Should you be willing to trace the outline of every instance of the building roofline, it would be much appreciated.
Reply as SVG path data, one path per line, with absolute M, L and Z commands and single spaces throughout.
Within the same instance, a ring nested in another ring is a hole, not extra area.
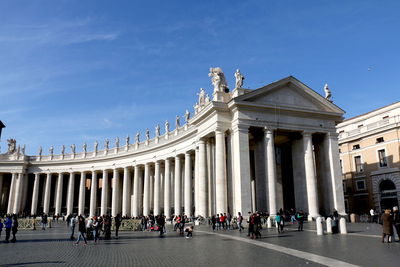
M 380 110 L 391 106 L 393 105 L 400 104 L 400 101 L 399 101 L 392 103 L 379 108 L 377 108 L 371 111 L 367 112 L 363 114 L 358 115 L 350 118 L 348 118 L 344 120 L 340 123 L 345 123 L 349 121 L 369 114 Z

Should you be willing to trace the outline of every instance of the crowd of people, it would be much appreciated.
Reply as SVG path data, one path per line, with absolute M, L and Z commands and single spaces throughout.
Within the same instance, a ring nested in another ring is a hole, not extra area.
M 18 225 L 19 227 L 18 219 L 17 215 L 13 214 L 15 215 L 7 214 L 4 219 L 0 217 L 0 239 L 4 227 L 5 231 L 5 238 L 4 242 L 6 243 L 13 242 L 13 243 L 17 241 L 16 236 L 16 235 L 18 231 Z M 10 236 L 12 233 L 13 238 L 10 240 Z
M 385 209 L 384 213 L 382 214 L 380 222 L 382 223 L 382 227 L 383 231 L 382 236 L 382 244 L 386 241 L 389 243 L 395 240 L 394 232 L 393 228 L 395 229 L 399 239 L 400 241 L 400 216 L 399 209 L 396 205 L 393 209 Z

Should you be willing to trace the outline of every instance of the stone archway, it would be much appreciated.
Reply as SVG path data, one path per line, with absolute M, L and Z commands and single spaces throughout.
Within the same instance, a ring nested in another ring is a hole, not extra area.
M 372 180 L 373 186 L 373 192 L 375 207 L 380 211 L 387 208 L 391 208 L 399 205 L 400 193 L 400 173 L 388 173 L 390 174 L 385 174 L 373 176 Z

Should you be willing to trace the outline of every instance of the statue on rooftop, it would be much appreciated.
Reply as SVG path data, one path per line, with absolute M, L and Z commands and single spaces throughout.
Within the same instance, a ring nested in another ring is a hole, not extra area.
M 119 137 L 116 137 L 115 142 L 115 147 L 118 148 L 119 146 Z
M 236 81 L 235 85 L 237 86 L 234 88 L 242 88 L 243 84 L 243 80 L 245 79 L 243 75 L 241 74 L 239 69 L 237 69 L 234 76 L 235 76 Z
M 8 144 L 8 152 L 6 153 L 11 154 L 12 154 L 16 152 L 16 140 L 11 138 L 12 139 L 9 139 L 7 140 Z
M 140 141 L 140 132 L 138 131 L 135 136 L 135 143 L 139 143 Z
M 177 130 L 180 126 L 180 116 L 178 115 L 176 115 L 175 123 L 175 127 Z
M 54 150 L 53 146 L 52 145 L 49 149 L 50 154 L 52 157 Z
M 325 84 L 324 89 L 325 95 L 325 99 L 328 99 L 326 100 L 331 101 L 331 92 L 328 86 L 328 84 Z
M 187 124 L 190 118 L 190 113 L 186 108 L 185 115 L 185 121 Z
M 98 148 L 98 143 L 97 139 L 94 143 L 94 152 L 97 152 Z
M 64 155 L 65 153 L 65 145 L 62 145 L 61 151 L 61 155 Z
M 108 150 L 109 148 L 109 141 L 107 137 L 105 140 L 105 142 L 104 146 L 105 150 Z
M 40 157 L 42 154 L 42 146 L 40 146 L 39 149 L 38 153 Z
M 72 144 L 71 147 L 71 153 L 74 154 L 75 154 L 76 150 L 76 148 L 75 144 Z
M 84 153 L 88 152 L 87 151 L 87 146 L 86 142 L 85 142 L 82 147 Z
M 169 124 L 168 120 L 166 120 L 165 125 L 165 133 L 169 133 L 170 129 L 169 131 Z
M 200 88 L 200 93 L 197 95 L 199 96 L 198 101 L 199 105 L 202 106 L 205 104 L 205 98 L 206 94 L 204 89 L 202 88 Z
M 160 135 L 160 126 L 158 123 L 155 128 L 155 133 L 156 137 L 159 137 Z
M 128 134 L 125 140 L 125 145 L 128 146 L 129 146 L 130 140 L 130 138 Z
M 146 140 L 149 141 L 150 139 L 150 133 L 149 129 L 146 129 Z
M 219 92 L 229 92 L 229 89 L 227 84 L 226 79 L 222 70 L 220 67 L 215 67 L 217 68 L 210 68 L 210 72 L 207 76 L 211 77 L 211 81 L 214 87 L 214 93 Z

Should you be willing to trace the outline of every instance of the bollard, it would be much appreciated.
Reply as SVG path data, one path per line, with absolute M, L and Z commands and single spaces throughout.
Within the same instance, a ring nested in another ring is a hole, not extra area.
M 322 221 L 321 217 L 317 217 L 316 221 L 317 235 L 323 235 L 323 228 Z
M 343 234 L 347 234 L 347 232 L 346 219 L 344 218 L 340 218 L 340 233 Z
M 307 219 L 309 222 L 313 221 L 313 217 L 310 215 L 308 215 Z
M 332 234 L 332 220 L 329 216 L 326 220 L 326 230 L 328 234 Z
M 350 213 L 350 222 L 352 223 L 356 223 L 356 214 L 352 213 L 351 215 Z
M 271 217 L 268 217 L 267 220 L 267 228 L 271 228 L 272 226 L 272 222 Z

